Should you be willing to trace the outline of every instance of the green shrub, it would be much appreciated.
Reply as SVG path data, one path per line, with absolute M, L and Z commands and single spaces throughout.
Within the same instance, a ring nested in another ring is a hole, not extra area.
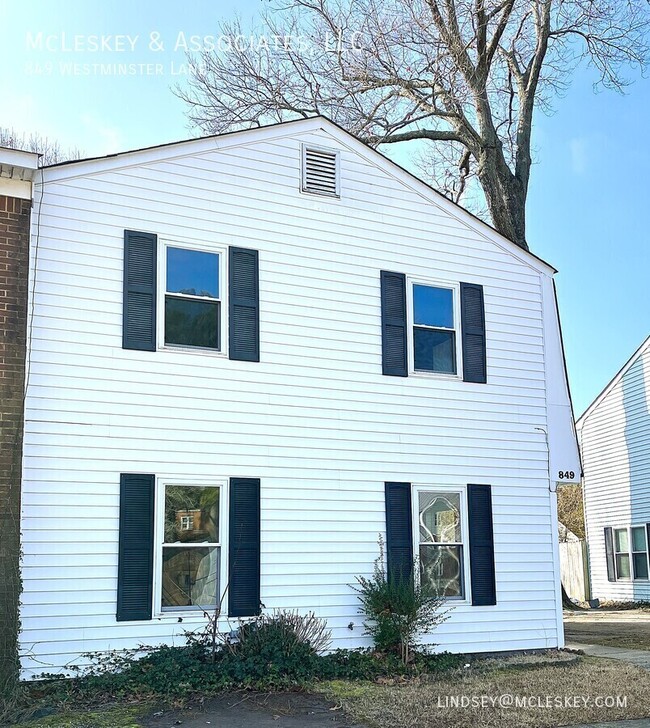
M 409 662 L 411 654 L 417 645 L 420 635 L 430 632 L 448 618 L 449 607 L 442 611 L 445 599 L 422 586 L 418 579 L 407 576 L 395 579 L 388 579 L 385 565 L 383 543 L 381 538 L 379 543 L 380 553 L 374 564 L 372 577 L 357 577 L 358 585 L 355 589 L 359 594 L 362 611 L 366 618 L 364 625 L 367 634 L 372 638 L 376 648 L 384 652 L 398 654 L 405 664 Z M 413 562 L 413 574 L 419 574 L 419 563 L 417 559 Z
M 235 688 L 251 688 L 259 690 L 273 690 L 309 686 L 313 681 L 339 679 L 364 680 L 435 672 L 457 666 L 463 658 L 446 654 L 436 655 L 414 654 L 408 665 L 394 652 L 381 653 L 371 650 L 338 650 L 324 654 L 330 643 L 330 634 L 323 621 L 311 614 L 302 616 L 294 612 L 281 611 L 257 618 L 240 626 L 239 630 L 221 643 L 216 651 L 211 650 L 210 637 L 203 641 L 200 634 L 189 635 L 189 644 L 181 647 L 160 646 L 85 655 L 90 664 L 78 670 L 78 677 L 71 680 L 42 675 L 51 679 L 29 686 L 31 704 L 53 706 L 86 705 L 118 699 L 141 700 L 153 698 L 171 701 L 182 701 L 196 695 L 208 695 Z
M 234 641 L 226 642 L 215 662 L 238 683 L 265 681 L 273 685 L 280 685 L 309 679 L 315 672 L 318 654 L 328 648 L 332 637 L 324 622 L 312 613 L 302 615 L 294 611 L 277 610 L 269 615 L 263 615 L 250 622 L 241 625 Z

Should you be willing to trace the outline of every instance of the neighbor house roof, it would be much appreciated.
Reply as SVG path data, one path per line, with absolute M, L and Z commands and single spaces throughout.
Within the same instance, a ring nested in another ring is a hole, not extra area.
M 644 353 L 650 346 L 650 337 L 649 335 L 640 346 L 594 400 L 576 422 L 576 427 L 581 427 L 586 419 L 605 398 L 624 376 L 627 372 Z
M 51 170 L 70 168 L 95 162 L 124 160 L 128 156 L 139 155 L 163 149 L 180 149 L 189 145 L 199 146 L 203 143 L 213 141 L 218 142 L 230 140 L 239 136 L 254 138 L 257 135 L 267 133 L 281 133 L 284 128 L 298 126 L 323 128 L 334 136 L 351 140 L 372 155 L 376 163 L 386 168 L 398 172 L 398 176 L 405 178 L 421 190 L 425 190 L 430 200 L 444 207 L 453 215 L 464 218 L 466 223 L 474 229 L 487 234 L 490 239 L 496 242 L 495 238 L 506 243 L 505 247 L 512 253 L 538 268 L 542 266 L 552 273 L 558 272 L 554 267 L 532 252 L 525 250 L 472 213 L 437 190 L 403 167 L 323 115 L 319 115 L 240 130 L 237 130 L 161 144 L 107 155 L 66 161 L 48 165 L 44 169 Z

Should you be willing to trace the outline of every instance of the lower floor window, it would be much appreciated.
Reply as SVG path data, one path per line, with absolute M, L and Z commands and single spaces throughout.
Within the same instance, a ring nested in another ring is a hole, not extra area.
M 164 488 L 164 504 L 161 564 L 161 610 L 185 609 L 190 608 L 205 609 L 216 605 L 219 592 L 220 554 L 221 549 L 220 536 L 221 487 L 217 485 L 206 486 L 166 484 Z
M 614 529 L 614 551 L 616 575 L 616 579 L 648 579 L 649 575 L 647 538 L 646 525 Z
M 419 556 L 421 582 L 424 588 L 439 596 L 464 598 L 463 560 L 463 525 L 461 511 L 461 492 L 430 491 L 422 490 L 418 492 Z

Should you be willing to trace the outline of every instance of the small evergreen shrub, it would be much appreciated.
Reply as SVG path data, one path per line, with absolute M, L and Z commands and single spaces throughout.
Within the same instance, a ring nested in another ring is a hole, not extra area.
M 353 588 L 358 592 L 362 611 L 365 617 L 364 626 L 367 634 L 372 638 L 376 648 L 383 652 L 398 654 L 404 663 L 408 663 L 421 635 L 429 633 L 448 618 L 449 607 L 443 611 L 444 599 L 436 593 L 422 586 L 418 578 L 406 577 L 388 580 L 385 564 L 383 542 L 380 538 L 379 545 L 380 553 L 374 564 L 373 575 L 369 577 L 357 577 L 358 586 Z M 413 562 L 412 574 L 419 574 L 419 563 L 417 559 Z

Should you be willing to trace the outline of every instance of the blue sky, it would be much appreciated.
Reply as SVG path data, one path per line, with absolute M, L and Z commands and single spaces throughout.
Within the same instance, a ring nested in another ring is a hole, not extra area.
M 593 93 L 593 76 L 586 68 L 578 73 L 565 98 L 558 100 L 554 116 L 537 115 L 534 133 L 535 159 L 528 206 L 528 239 L 532 250 L 558 268 L 557 281 L 568 366 L 576 413 L 580 414 L 650 332 L 650 239 L 648 217 L 650 205 L 650 150 L 646 138 L 650 112 L 650 79 L 639 79 L 624 97 L 611 92 Z M 219 19 L 232 18 L 237 11 L 244 21 L 254 17 L 264 0 L 184 0 L 183 4 L 148 0 L 114 0 L 110 3 L 93 0 L 25 0 L 21 3 L 5 1 L 0 6 L 0 125 L 46 135 L 91 156 L 190 137 L 183 104 L 169 90 L 184 79 L 183 40 L 194 34 L 215 36 Z M 74 35 L 120 34 L 125 50 L 96 52 L 83 47 L 73 51 Z M 102 76 L 83 65 L 94 63 L 133 63 L 150 65 L 131 76 Z M 407 150 L 398 151 L 397 160 L 408 165 Z

